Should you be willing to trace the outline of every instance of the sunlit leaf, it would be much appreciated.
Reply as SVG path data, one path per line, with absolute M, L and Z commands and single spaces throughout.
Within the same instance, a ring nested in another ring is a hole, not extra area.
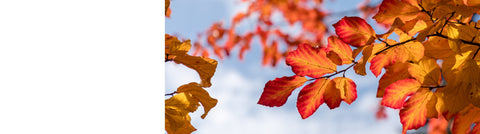
M 387 24 L 389 25 L 393 23 L 395 18 L 398 17 L 403 21 L 407 21 L 415 18 L 420 11 L 421 10 L 417 7 L 403 0 L 383 0 L 381 4 L 380 5 L 378 13 L 373 17 L 378 23 Z
M 211 86 L 211 82 L 210 81 L 214 74 L 217 66 L 217 61 L 209 58 L 208 57 L 204 57 L 185 55 L 179 55 L 174 59 L 175 63 L 180 64 L 182 64 L 190 68 L 195 70 L 199 74 L 202 81 L 201 82 L 201 86 L 204 87 L 209 87 Z
M 403 132 L 401 133 L 405 134 L 407 130 L 413 129 L 417 129 L 425 125 L 427 119 L 427 115 L 434 116 L 438 115 L 436 110 L 435 107 L 437 99 L 435 95 L 432 94 L 434 93 L 425 88 L 421 88 L 412 96 L 408 99 L 404 105 L 404 106 L 405 107 L 400 110 L 400 120 L 403 125 Z
M 202 104 L 204 110 L 204 114 L 200 117 L 203 119 L 205 118 L 208 113 L 212 108 L 216 106 L 217 102 L 218 102 L 217 99 L 212 98 L 206 90 L 202 88 L 200 84 L 194 82 L 180 86 L 177 90 L 177 92 L 181 93 L 185 93 L 188 95 L 189 95 Z
M 336 33 L 340 39 L 346 43 L 351 45 L 355 47 L 359 47 L 365 45 L 367 45 L 372 44 L 375 38 L 375 33 L 373 29 L 366 21 L 361 18 L 357 17 L 343 17 L 341 20 L 334 24 L 333 25 L 334 28 Z
M 324 94 L 328 87 L 329 88 L 335 88 L 330 79 L 322 78 L 320 78 L 311 83 L 307 85 L 301 90 L 297 99 L 297 108 L 302 118 L 305 119 L 312 115 L 319 107 L 321 105 L 324 103 Z
M 430 37 L 427 41 L 422 44 L 424 44 L 425 52 L 425 56 L 438 59 L 443 59 L 450 56 L 454 53 L 450 47 L 449 48 L 448 40 L 440 37 L 437 37 L 433 36 L 435 37 Z
M 409 73 L 408 72 L 408 68 L 409 64 L 407 63 L 400 63 L 387 67 L 386 66 L 386 71 L 384 75 L 380 78 L 376 97 L 380 97 L 379 98 L 383 97 L 384 93 L 385 93 L 385 89 L 393 83 L 397 82 L 396 81 L 405 79 L 410 77 Z
M 472 123 L 480 123 L 480 108 L 470 105 L 460 112 L 455 116 L 452 131 L 453 133 L 464 134 L 470 131 Z
M 332 80 L 335 82 L 335 86 L 340 92 L 340 96 L 342 100 L 348 104 L 350 104 L 354 101 L 355 101 L 357 97 L 356 84 L 350 78 L 342 77 L 337 77 Z
M 281 106 L 285 104 L 288 98 L 291 94 L 293 90 L 303 85 L 307 80 L 305 77 L 295 75 L 293 76 L 287 77 L 277 78 L 274 80 L 268 81 L 265 85 L 264 91 L 263 92 L 258 102 L 258 104 L 259 104 L 272 107 L 277 106 Z
M 385 89 L 385 93 L 382 99 L 381 104 L 395 109 L 398 109 L 404 106 L 404 102 L 406 98 L 416 92 L 420 87 L 420 83 L 413 79 L 404 79 L 396 82 L 392 84 Z
M 335 36 L 330 36 L 328 39 L 328 45 L 327 49 L 330 51 L 328 56 L 331 60 L 333 58 L 331 57 L 339 58 L 339 61 L 337 62 L 333 61 L 338 65 L 349 64 L 354 60 L 352 57 L 352 49 L 346 44 Z M 330 57 L 330 53 L 334 53 L 334 55 Z
M 435 59 L 432 59 L 425 57 L 417 63 L 416 64 L 412 63 L 408 68 L 408 71 L 410 75 L 416 79 L 423 85 L 439 86 L 441 78 L 441 72 L 440 68 Z
M 183 93 L 179 93 L 170 98 L 166 100 L 165 101 L 165 123 L 166 131 L 169 133 L 174 133 L 172 134 L 181 133 L 190 133 L 196 130 L 190 123 L 190 117 L 188 113 L 196 111 L 199 105 L 198 101 L 196 100 L 191 96 L 187 94 Z
M 313 48 L 311 45 L 307 44 L 300 44 L 296 50 L 289 53 L 286 58 L 286 63 L 291 66 L 292 66 L 292 71 L 298 75 L 305 76 L 309 76 L 314 78 L 318 78 L 328 73 L 331 73 L 336 71 L 336 66 L 331 60 L 327 58 L 326 53 L 327 52 L 326 48 Z

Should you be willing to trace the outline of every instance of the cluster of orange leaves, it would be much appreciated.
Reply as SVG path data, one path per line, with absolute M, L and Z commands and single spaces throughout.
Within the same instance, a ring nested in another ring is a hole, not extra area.
M 252 40 L 257 37 L 260 41 L 263 52 L 262 64 L 274 66 L 287 55 L 288 52 L 294 49 L 302 42 L 315 42 L 320 45 L 322 41 L 328 33 L 327 26 L 324 19 L 331 14 L 321 9 L 322 0 L 241 0 L 248 4 L 248 9 L 244 12 L 239 12 L 232 20 L 229 26 L 224 26 L 223 22 L 214 23 L 205 33 L 199 35 L 199 39 L 205 38 L 206 41 L 198 40 L 194 43 L 195 50 L 194 55 L 199 55 L 208 56 L 211 49 L 214 54 L 220 58 L 231 55 L 230 53 L 235 49 L 239 49 L 239 59 L 243 59 L 246 51 L 250 50 Z M 236 29 L 241 22 L 252 22 L 247 19 L 252 19 L 256 20 L 254 24 L 255 28 L 246 31 L 242 33 L 238 33 Z M 368 0 L 365 4 L 361 5 L 357 8 L 367 15 L 377 8 L 368 5 Z M 290 26 L 299 25 L 302 29 L 299 33 L 293 34 L 285 31 L 285 23 Z M 274 22 L 272 15 L 277 13 L 283 16 L 282 20 Z M 205 41 L 207 45 L 203 45 Z
M 165 62 L 172 61 L 178 64 L 184 65 L 194 70 L 200 75 L 201 83 L 193 82 L 180 86 L 174 93 L 168 94 L 173 96 L 165 100 L 165 130 L 170 134 L 184 134 L 191 133 L 196 130 L 190 123 L 191 119 L 189 113 L 196 111 L 200 104 L 203 106 L 204 114 L 200 117 L 204 119 L 208 113 L 217 103 L 217 99 L 212 98 L 204 88 L 208 88 L 212 85 L 210 81 L 214 74 L 217 66 L 217 61 L 206 57 L 189 55 L 188 52 L 192 46 L 189 40 L 181 41 L 176 37 L 165 33 Z M 165 11 L 168 11 L 170 1 L 166 0 Z M 169 11 L 165 13 L 168 15 Z
M 333 25 L 336 35 L 329 36 L 327 46 L 309 43 L 301 43 L 297 49 L 286 54 L 286 62 L 292 69 L 295 75 L 278 78 L 267 82 L 258 104 L 272 107 L 284 105 L 287 99 L 295 89 L 303 86 L 297 98 L 297 109 L 303 119 L 308 118 L 325 102 L 330 109 L 338 108 L 342 100 L 349 105 L 357 99 L 356 83 L 345 76 L 345 71 L 353 68 L 356 74 L 364 76 L 366 72 L 366 62 L 370 63 L 369 69 L 377 78 L 385 68 L 385 72 L 378 82 L 377 97 L 381 98 L 381 105 L 395 109 L 399 109 L 400 120 L 403 126 L 403 134 L 412 129 L 417 129 L 425 125 L 427 120 L 431 120 L 431 126 L 438 129 L 429 129 L 430 133 L 438 132 L 443 133 L 448 129 L 445 125 L 449 120 L 453 120 L 451 132 L 456 133 L 480 133 L 480 79 L 480 56 L 477 55 L 480 49 L 480 25 L 472 21 L 473 14 L 480 13 L 480 2 L 473 0 L 384 0 L 380 5 L 378 11 L 373 18 L 378 24 L 391 27 L 386 33 L 376 34 L 372 27 L 363 19 L 359 17 L 345 17 Z M 398 40 L 390 39 L 393 33 L 399 36 Z M 349 66 L 342 70 L 336 70 L 339 65 Z M 334 77 L 342 73 L 344 76 Z M 377 112 L 380 117 L 385 116 Z

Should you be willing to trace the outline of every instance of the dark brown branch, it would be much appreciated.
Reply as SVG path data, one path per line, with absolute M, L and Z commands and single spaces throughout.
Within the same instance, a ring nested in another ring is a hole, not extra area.
M 452 39 L 447 36 L 443 35 L 439 33 L 435 33 L 437 34 L 427 35 L 427 37 L 428 37 L 434 36 L 441 37 L 445 39 L 451 40 L 455 40 L 453 39 Z M 480 43 L 477 43 L 473 42 L 460 39 L 457 40 L 459 40 L 463 43 L 472 45 L 479 46 L 480 48 Z
M 177 93 L 175 90 L 174 92 L 166 94 L 164 95 L 167 96 L 172 96 Z
M 336 75 L 344 72 L 351 68 L 359 62 L 354 62 L 353 64 L 346 68 L 340 71 L 338 71 L 333 74 L 328 75 L 320 77 L 321 78 L 329 78 Z
M 398 43 L 391 45 L 388 46 L 380 51 L 375 53 L 375 55 L 377 55 L 389 49 L 399 45 L 402 45 L 411 41 L 417 40 L 415 39 L 417 38 L 413 38 L 408 40 L 407 40 L 403 42 Z

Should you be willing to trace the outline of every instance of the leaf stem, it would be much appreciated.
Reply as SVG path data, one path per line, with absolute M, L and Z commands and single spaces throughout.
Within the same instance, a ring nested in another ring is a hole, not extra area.
M 166 94 L 164 95 L 167 96 L 172 96 L 177 93 L 175 90 L 174 92 Z

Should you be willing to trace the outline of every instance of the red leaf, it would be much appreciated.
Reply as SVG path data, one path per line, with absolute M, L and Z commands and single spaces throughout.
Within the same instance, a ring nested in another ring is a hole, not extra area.
M 327 88 L 333 88 L 333 84 L 331 84 L 330 79 L 322 78 L 321 78 L 305 86 L 300 92 L 297 101 L 297 108 L 302 118 L 305 119 L 312 115 L 319 107 L 321 105 L 324 103 L 324 94 Z
M 258 102 L 258 104 L 260 104 L 266 106 L 274 107 L 275 106 L 281 106 L 285 104 L 288 98 L 291 94 L 293 90 L 303 85 L 307 80 L 305 77 L 294 75 L 294 76 L 278 78 L 272 81 L 272 80 L 266 83 L 265 86 L 264 90 Z
M 401 133 L 405 134 L 407 130 L 413 129 L 417 129 L 425 125 L 426 121 L 428 115 L 433 116 L 434 116 L 438 115 L 436 110 L 435 107 L 437 99 L 433 92 L 429 91 L 429 89 L 423 88 L 416 93 L 407 100 L 404 106 L 404 108 L 400 110 L 400 118 L 401 122 L 403 125 L 403 132 Z
M 326 74 L 335 72 L 336 70 L 336 66 L 331 60 L 327 58 L 326 53 L 327 52 L 326 48 L 313 48 L 311 45 L 303 43 L 298 46 L 297 50 L 291 52 L 287 55 L 286 60 L 287 65 L 288 65 L 292 66 L 292 70 L 295 74 L 303 76 L 307 76 L 315 78 L 317 78 L 321 77 Z
M 385 89 L 385 93 L 381 102 L 382 105 L 396 109 L 398 109 L 402 107 L 407 96 L 408 96 L 416 92 L 420 87 L 421 86 L 419 82 L 414 79 L 403 79 L 405 80 L 400 80 L 392 84 Z
M 342 41 L 355 47 L 359 47 L 365 45 L 367 45 L 372 44 L 375 38 L 375 33 L 373 29 L 366 21 L 361 18 L 357 17 L 344 17 L 338 22 L 334 24 L 333 24 L 336 33 Z

